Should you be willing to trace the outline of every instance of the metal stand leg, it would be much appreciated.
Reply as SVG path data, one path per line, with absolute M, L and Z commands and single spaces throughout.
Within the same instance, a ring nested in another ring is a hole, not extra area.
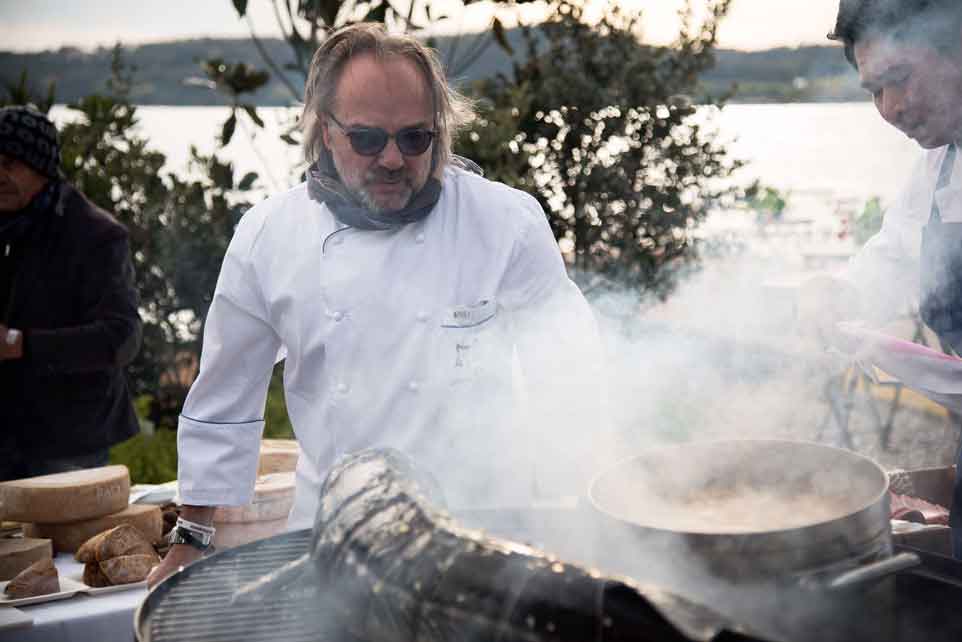
M 850 450 L 855 449 L 849 430 L 849 423 L 854 405 L 853 396 L 858 379 L 854 375 L 846 382 L 844 373 L 829 378 L 826 382 L 824 389 L 824 394 L 830 410 L 818 429 L 817 439 L 821 441 L 826 429 L 834 418 L 838 429 L 841 445 Z

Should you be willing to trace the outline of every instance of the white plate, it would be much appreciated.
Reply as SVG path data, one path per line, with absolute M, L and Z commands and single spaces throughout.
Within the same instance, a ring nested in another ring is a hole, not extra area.
M 3 591 L 6 587 L 9 581 L 0 582 L 0 606 L 23 606 L 65 599 L 72 597 L 78 593 L 88 589 L 84 584 L 73 579 L 61 576 L 59 579 L 60 583 L 60 591 L 53 593 L 26 598 L 12 599 L 5 595 Z
M 82 587 L 77 591 L 93 596 L 138 588 L 146 588 L 147 584 L 146 580 L 140 582 L 117 585 L 113 585 L 105 587 L 91 587 L 82 583 L 82 574 L 75 576 L 70 576 L 70 579 L 77 582 Z

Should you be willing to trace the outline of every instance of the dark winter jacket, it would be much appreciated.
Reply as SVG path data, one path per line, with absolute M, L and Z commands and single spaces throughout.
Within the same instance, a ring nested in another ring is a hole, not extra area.
M 15 247 L 17 258 L 12 287 L 4 310 L 0 310 L 0 323 L 25 332 L 23 359 L 0 361 L 0 444 L 17 449 L 22 456 L 55 458 L 85 455 L 125 440 L 138 432 L 138 423 L 132 407 L 125 368 L 136 356 L 141 340 L 141 326 L 127 231 L 110 215 L 91 204 L 77 189 L 62 183 L 51 207 L 35 216 Z

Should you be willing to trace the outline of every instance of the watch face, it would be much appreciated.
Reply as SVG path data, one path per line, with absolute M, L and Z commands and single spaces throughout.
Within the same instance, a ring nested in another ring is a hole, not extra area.
M 176 527 L 170 531 L 168 539 L 169 544 L 188 544 L 200 550 L 205 550 L 209 547 L 211 538 L 208 536 L 202 537 L 185 529 Z

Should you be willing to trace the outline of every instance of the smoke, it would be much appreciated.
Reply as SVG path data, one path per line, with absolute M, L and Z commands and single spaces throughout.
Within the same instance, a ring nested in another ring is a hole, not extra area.
M 509 388 L 494 380 L 504 371 L 476 361 L 474 379 L 456 384 L 457 396 L 448 399 L 437 430 L 458 435 L 430 457 L 412 447 L 408 452 L 435 476 L 453 516 L 469 527 L 544 549 L 563 560 L 597 566 L 601 572 L 627 575 L 718 607 L 731 602 L 732 581 L 715 577 L 704 557 L 683 541 L 625 530 L 592 507 L 587 492 L 592 479 L 622 460 L 661 445 L 744 438 L 837 441 L 843 428 L 832 415 L 824 393 L 849 364 L 826 355 L 823 347 L 802 336 L 795 322 L 799 279 L 791 276 L 803 267 L 797 254 L 775 251 L 763 254 L 737 253 L 709 257 L 701 271 L 686 277 L 669 301 L 640 303 L 632 293 L 610 293 L 586 307 L 570 290 L 536 307 L 537 311 L 512 327 L 490 326 L 471 339 L 471 357 L 511 354 L 513 385 Z M 792 617 L 785 616 L 784 627 L 834 609 L 847 600 L 802 593 Z M 748 582 L 738 585 L 740 609 L 754 601 L 759 611 L 779 609 L 785 593 L 774 596 Z M 878 426 L 857 423 L 864 413 L 855 412 L 848 427 L 856 431 L 856 446 L 873 454 L 878 450 Z M 820 495 L 851 491 L 836 464 L 826 461 L 823 485 L 812 489 Z M 624 501 L 637 503 L 637 514 L 657 517 L 663 508 L 626 486 Z M 699 464 L 669 472 L 678 480 L 699 480 Z M 761 524 L 779 517 L 762 509 L 749 519 Z M 450 365 L 456 363 L 456 344 L 450 345 Z M 711 517 L 704 517 L 704 530 L 712 531 Z

